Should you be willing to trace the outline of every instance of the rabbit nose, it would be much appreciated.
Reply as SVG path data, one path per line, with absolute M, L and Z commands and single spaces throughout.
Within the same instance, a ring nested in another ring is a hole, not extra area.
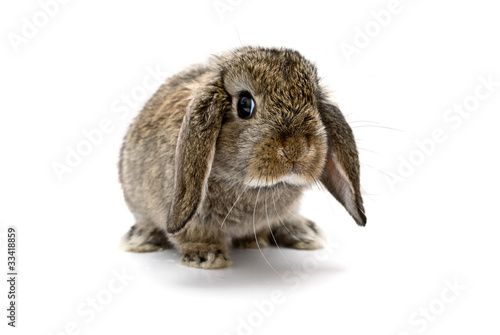
M 278 150 L 278 154 L 283 157 L 287 160 L 292 163 L 298 162 L 308 155 L 310 150 L 308 142 L 305 137 L 295 137 L 291 138 L 287 138 L 284 142 L 282 146 Z

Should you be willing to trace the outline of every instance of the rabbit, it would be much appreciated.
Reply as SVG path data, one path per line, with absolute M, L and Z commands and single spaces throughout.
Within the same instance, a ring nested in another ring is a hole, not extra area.
M 283 48 L 243 47 L 212 57 L 207 65 L 194 66 L 168 79 L 146 104 L 127 132 L 120 152 L 119 175 L 126 203 L 137 220 L 120 242 L 124 251 L 147 252 L 175 247 L 181 255 L 181 264 L 202 269 L 224 268 L 232 264 L 228 251 L 229 242 L 236 248 L 261 248 L 271 245 L 299 249 L 317 249 L 325 246 L 325 235 L 316 224 L 298 213 L 299 202 L 304 190 L 314 184 L 322 184 L 344 207 L 358 225 L 365 226 L 366 220 L 361 193 L 358 153 L 353 133 L 338 107 L 328 100 L 325 88 L 321 86 L 316 67 L 295 50 Z

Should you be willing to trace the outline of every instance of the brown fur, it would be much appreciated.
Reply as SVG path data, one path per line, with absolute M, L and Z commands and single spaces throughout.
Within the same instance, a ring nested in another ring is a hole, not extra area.
M 120 178 L 127 204 L 136 217 L 137 223 L 123 239 L 125 249 L 131 251 L 155 250 L 150 239 L 135 235 L 139 228 L 163 232 L 168 240 L 159 242 L 160 248 L 172 244 L 182 253 L 181 262 L 186 265 L 204 268 L 219 268 L 231 265 L 225 240 L 230 237 L 235 247 L 262 247 L 270 244 L 301 249 L 315 249 L 323 246 L 323 235 L 315 224 L 297 214 L 298 203 L 303 189 L 312 183 L 321 181 L 332 194 L 343 204 L 359 225 L 364 225 L 366 221 L 359 186 L 359 168 L 358 155 L 352 131 L 337 107 L 327 101 L 314 66 L 295 51 L 284 49 L 269 49 L 246 47 L 215 58 L 209 65 L 195 67 L 169 79 L 148 102 L 127 133 L 122 149 L 120 163 Z M 255 101 L 255 113 L 251 119 L 240 119 L 236 111 L 239 93 L 249 91 Z M 142 240 L 149 247 L 140 247 Z

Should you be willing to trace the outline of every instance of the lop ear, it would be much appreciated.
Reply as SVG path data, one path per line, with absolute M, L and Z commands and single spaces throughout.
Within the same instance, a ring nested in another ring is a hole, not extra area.
M 360 191 L 359 162 L 358 153 L 353 133 L 341 112 L 335 105 L 325 102 L 320 102 L 318 106 L 327 134 L 327 140 L 328 152 L 325 167 L 321 177 L 321 181 L 328 190 L 345 208 L 353 218 L 358 225 L 365 226 L 367 220 L 364 211 L 363 202 Z
M 167 233 L 175 233 L 181 230 L 193 217 L 202 203 L 205 196 L 208 178 L 210 173 L 215 152 L 215 146 L 221 128 L 225 110 L 230 106 L 230 101 L 220 78 L 216 78 L 195 92 L 195 97 L 188 106 L 180 128 L 175 155 L 175 171 L 173 197 L 167 220 Z

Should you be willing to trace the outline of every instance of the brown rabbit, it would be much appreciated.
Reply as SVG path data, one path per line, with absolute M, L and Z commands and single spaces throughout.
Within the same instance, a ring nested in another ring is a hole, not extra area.
M 321 183 L 341 203 L 360 226 L 365 226 L 366 220 L 360 191 L 358 154 L 352 131 L 338 108 L 327 100 L 324 89 L 320 86 L 316 68 L 295 50 L 245 47 L 214 58 L 209 65 L 191 68 L 167 80 L 146 105 L 128 131 L 121 150 L 120 177 L 126 201 L 137 222 L 122 239 L 123 248 L 128 251 L 143 252 L 175 247 L 181 254 L 181 264 L 207 269 L 227 267 L 231 264 L 226 243 L 227 236 L 237 248 L 265 247 L 270 244 L 299 249 L 317 249 L 325 245 L 322 232 L 314 223 L 298 214 L 298 205 L 303 189 L 314 183 Z

